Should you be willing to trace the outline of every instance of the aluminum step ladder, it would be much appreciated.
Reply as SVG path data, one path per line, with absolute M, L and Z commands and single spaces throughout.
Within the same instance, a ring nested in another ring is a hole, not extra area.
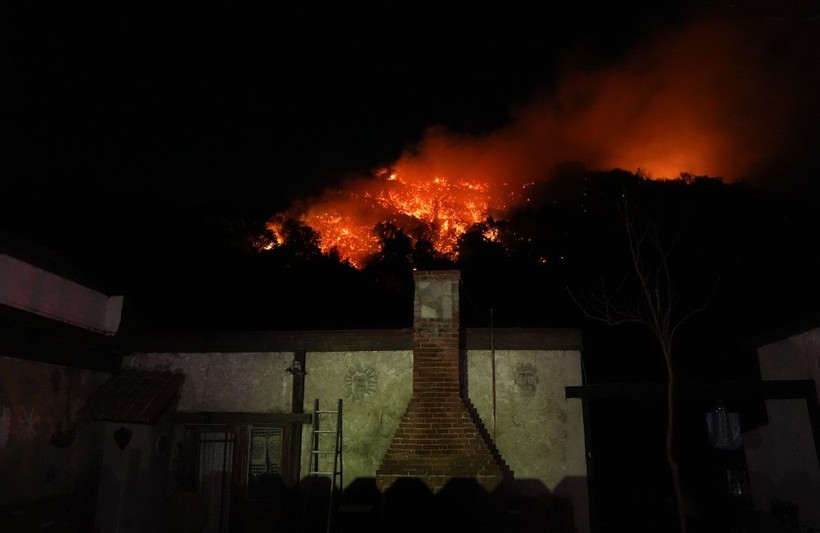
M 336 410 L 320 410 L 319 399 L 315 399 L 312 420 L 312 438 L 309 476 L 314 478 L 319 477 L 327 477 L 330 481 L 326 531 L 330 533 L 334 524 L 334 517 L 337 504 L 337 494 L 343 488 L 343 476 L 342 447 L 343 440 L 342 425 L 343 401 L 339 398 Z

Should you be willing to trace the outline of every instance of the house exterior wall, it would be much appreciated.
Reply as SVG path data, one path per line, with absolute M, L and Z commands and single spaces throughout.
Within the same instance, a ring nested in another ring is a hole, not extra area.
M 210 352 L 206 353 L 146 353 L 123 357 L 122 368 L 142 368 L 179 371 L 186 377 L 174 406 L 177 412 L 290 412 L 292 400 L 292 376 L 284 370 L 293 359 L 293 353 L 267 352 Z M 173 450 L 169 455 L 161 456 L 156 453 L 155 446 L 157 437 L 162 434 L 173 435 L 173 429 L 167 413 L 155 426 L 105 423 L 107 435 L 96 524 L 101 533 L 111 532 L 164 531 L 169 511 L 169 493 L 174 480 L 171 471 Z M 120 427 L 125 427 L 132 432 L 131 442 L 121 451 L 110 436 Z
M 216 412 L 290 412 L 292 400 L 292 375 L 285 370 L 293 359 L 294 353 L 268 352 L 222 353 L 149 353 L 123 357 L 123 368 L 137 367 L 163 369 L 183 372 L 186 378 L 181 389 L 177 407 L 178 411 L 187 412 L 209 411 Z
M 93 493 L 91 501 L 82 503 L 92 506 L 99 474 L 104 435 L 100 426 L 89 419 L 77 419 L 74 414 L 91 394 L 109 377 L 108 373 L 0 356 L 0 507 L 66 496 L 84 498 L 87 492 Z M 70 417 L 76 424 L 75 438 L 67 447 L 56 447 L 50 439 L 64 417 L 67 403 Z M 39 517 L 45 520 L 45 513 Z
M 169 469 L 169 455 L 157 451 L 156 440 L 161 433 L 171 431 L 166 415 L 155 425 L 102 422 L 98 423 L 103 429 L 105 437 L 104 442 L 100 488 L 97 498 L 96 529 L 99 533 L 141 533 L 147 531 L 161 532 L 167 530 L 167 494 L 162 489 L 168 485 Z M 127 445 L 121 449 L 114 438 L 114 433 L 124 427 L 131 432 Z
M 492 351 L 476 350 L 468 353 L 468 395 L 502 455 L 518 477 L 536 478 L 553 492 L 566 477 L 585 476 L 584 435 L 580 401 L 565 399 L 564 387 L 581 384 L 580 353 L 576 351 L 546 350 L 499 350 L 495 352 L 496 396 L 495 425 L 493 421 Z M 412 385 L 412 351 L 308 352 L 306 356 L 304 411 L 313 412 L 314 399 L 320 399 L 320 409 L 335 409 L 339 397 L 344 401 L 344 462 L 346 484 L 357 477 L 373 477 L 410 397 Z M 285 369 L 293 358 L 293 353 L 232 353 L 178 354 L 149 353 L 124 357 L 123 367 L 159 368 L 185 372 L 186 376 L 177 405 L 178 411 L 251 412 L 290 412 L 293 379 Z M 307 430 L 303 437 L 302 473 L 307 476 L 311 434 Z
M 580 401 L 565 399 L 564 386 L 581 385 L 579 352 L 557 351 L 505 351 L 496 351 L 496 420 L 495 443 L 516 476 L 539 479 L 552 492 L 567 476 L 586 476 L 583 423 Z M 319 398 L 321 409 L 335 409 L 338 398 L 344 399 L 345 475 L 346 484 L 359 476 L 372 477 L 387 448 L 410 397 L 412 385 L 412 352 L 359 352 L 308 354 L 304 411 L 312 412 L 314 399 Z M 490 351 L 473 351 L 468 354 L 468 395 L 489 432 L 493 435 L 492 360 Z M 306 431 L 303 442 L 303 476 L 308 474 L 310 435 Z
M 762 380 L 790 380 L 813 379 L 818 394 L 820 398 L 820 327 L 773 343 L 759 347 L 757 351 Z
M 468 361 L 468 393 L 503 457 L 518 477 L 538 479 L 552 492 L 567 476 L 586 476 L 586 465 L 584 455 L 584 432 L 580 401 L 565 399 L 565 386 L 581 385 L 580 354 L 576 352 L 527 350 L 523 351 L 500 350 L 495 352 L 496 398 L 495 432 L 493 426 L 492 351 L 469 352 Z
M 549 349 L 482 350 L 470 348 L 467 353 L 468 395 L 503 458 L 513 470 L 516 480 L 525 480 L 524 486 L 540 494 L 547 493 L 571 499 L 577 531 L 588 531 L 588 507 L 584 431 L 580 400 L 565 398 L 565 386 L 581 385 L 580 351 Z M 312 413 L 317 398 L 321 410 L 335 410 L 339 399 L 343 400 L 343 466 L 345 487 L 359 479 L 373 479 L 412 394 L 413 349 L 354 350 L 339 351 L 305 350 L 304 412 Z M 146 353 L 123 357 L 123 366 L 181 371 L 187 375 L 176 407 L 179 411 L 240 412 L 291 412 L 293 377 L 286 369 L 294 358 L 295 351 L 274 352 Z M 301 467 L 301 477 L 308 475 L 311 444 L 310 424 L 303 431 Z M 495 358 L 495 424 L 493 420 L 493 354 Z M 321 441 L 321 450 L 332 450 L 332 442 Z M 325 417 L 321 420 L 326 429 L 335 422 Z M 319 470 L 332 471 L 331 463 L 324 463 Z
M 306 366 L 304 406 L 305 412 L 313 412 L 315 399 L 319 400 L 320 409 L 335 410 L 339 399 L 343 399 L 343 428 L 344 446 L 343 450 L 344 482 L 346 486 L 359 477 L 373 477 L 394 435 L 411 395 L 413 362 L 412 351 L 373 352 L 369 351 L 310 353 L 306 357 Z M 302 477 L 307 476 L 310 463 L 311 432 L 308 428 L 303 434 Z M 319 444 L 321 450 L 333 450 L 332 435 L 323 434 Z M 320 471 L 332 471 L 332 456 L 324 456 L 324 462 L 320 463 Z M 335 421 L 323 416 L 319 423 L 324 424 L 326 420 L 335 427 Z
M 751 490 L 755 507 L 767 510 L 774 499 L 796 503 L 799 507 L 799 516 L 801 524 L 819 528 L 820 524 L 820 508 L 816 504 L 820 499 L 820 468 L 805 400 L 796 399 L 766 400 L 768 424 L 745 433 L 743 439 L 749 472 Z M 813 379 L 817 388 L 820 383 L 820 327 L 758 348 L 758 355 L 762 380 L 798 380 Z
M 494 440 L 501 455 L 513 471 L 516 479 L 533 481 L 539 489 L 571 500 L 577 531 L 589 531 L 584 430 L 580 400 L 565 398 L 565 387 L 581 385 L 580 352 L 556 350 L 499 350 L 495 352 L 496 415 Z M 358 478 L 373 478 L 394 434 L 412 393 L 412 351 L 390 352 L 332 352 L 307 354 L 304 410 L 311 413 L 314 400 L 319 399 L 320 409 L 334 410 L 339 398 L 343 399 L 344 482 L 347 487 Z M 468 395 L 489 432 L 493 437 L 493 352 L 489 350 L 472 350 L 467 356 Z M 303 432 L 302 477 L 308 475 L 311 441 L 310 431 Z M 332 456 L 326 456 L 325 463 L 319 465 L 319 471 L 332 471 Z M 332 450 L 332 440 L 319 442 L 321 450 Z

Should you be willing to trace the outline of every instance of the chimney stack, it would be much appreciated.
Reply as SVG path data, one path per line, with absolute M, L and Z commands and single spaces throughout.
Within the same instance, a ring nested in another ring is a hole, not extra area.
M 466 383 L 461 384 L 461 332 L 459 320 L 459 271 L 418 271 L 414 273 L 413 385 L 411 398 L 394 437 L 376 474 L 376 485 L 383 493 L 398 478 L 415 478 L 423 480 L 432 491 L 437 492 L 451 478 L 474 478 L 487 490 L 494 490 L 510 471 L 498 454 L 487 432 L 465 394 Z

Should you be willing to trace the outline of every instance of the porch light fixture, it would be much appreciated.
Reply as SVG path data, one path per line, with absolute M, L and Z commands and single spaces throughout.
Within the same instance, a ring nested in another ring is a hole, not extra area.
M 300 362 L 294 359 L 290 364 L 285 370 L 295 376 L 303 376 L 307 374 L 306 370 L 302 368 L 302 366 Z

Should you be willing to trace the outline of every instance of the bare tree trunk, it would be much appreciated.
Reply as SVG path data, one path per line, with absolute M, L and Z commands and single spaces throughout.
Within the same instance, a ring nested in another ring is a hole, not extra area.
M 673 450 L 674 428 L 674 375 L 671 363 L 671 354 L 665 346 L 664 348 L 664 355 L 666 362 L 667 374 L 666 415 L 665 450 L 667 463 L 670 471 L 671 477 L 673 495 L 675 504 L 678 523 L 680 533 L 687 533 L 686 514 L 683 499 L 678 466 Z

